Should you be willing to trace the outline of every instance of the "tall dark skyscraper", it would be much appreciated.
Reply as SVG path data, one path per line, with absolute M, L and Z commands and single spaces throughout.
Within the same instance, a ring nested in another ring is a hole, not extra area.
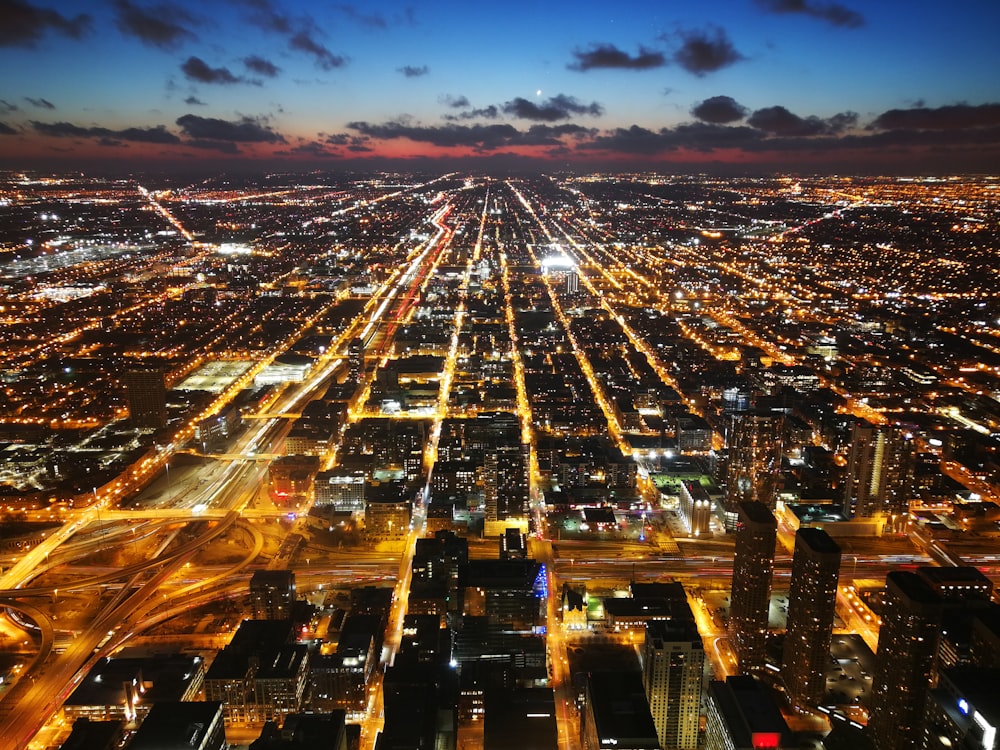
M 165 374 L 162 368 L 151 367 L 129 369 L 122 375 L 129 409 L 129 416 L 133 426 L 143 428 L 159 428 L 166 425 L 166 397 Z
M 763 503 L 748 502 L 737 505 L 737 517 L 729 626 L 730 639 L 737 656 L 739 669 L 743 674 L 756 672 L 764 668 L 769 604 L 773 571 L 777 526 L 775 517 Z
M 872 693 L 871 718 L 868 728 L 878 750 L 909 750 L 920 747 L 923 714 L 932 676 L 939 635 L 942 610 L 940 597 L 915 572 L 893 571 L 887 575 L 883 598 L 882 624 L 880 628 Z
M 825 691 L 825 670 L 830 650 L 841 556 L 840 548 L 823 529 L 800 528 L 796 534 L 790 587 L 786 637 L 782 663 L 782 676 L 790 698 L 794 705 L 814 706 L 820 702 Z
M 913 486 L 914 456 L 913 441 L 902 428 L 892 425 L 875 425 L 859 421 L 853 428 L 844 492 L 844 513 L 851 517 L 870 517 L 880 514 L 887 516 L 900 516 L 906 513 Z
M 781 462 L 782 449 L 783 419 L 780 414 L 744 412 L 733 415 L 728 436 L 729 458 L 726 480 L 726 509 L 734 512 L 737 504 L 743 502 L 759 502 L 771 509 L 775 508 L 776 494 Z

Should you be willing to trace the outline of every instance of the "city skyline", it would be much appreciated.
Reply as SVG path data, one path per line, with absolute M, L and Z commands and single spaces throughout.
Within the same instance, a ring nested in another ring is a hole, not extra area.
M 962 2 L 945 8 L 915 7 L 897 1 L 868 5 L 814 0 L 732 0 L 706 8 L 638 3 L 622 7 L 508 4 L 501 10 L 448 3 L 298 4 L 268 0 L 154 3 L 120 0 L 78 6 L 57 0 L 4 0 L 0 5 L 0 64 L 16 73 L 0 89 L 0 165 L 12 168 L 193 169 L 215 167 L 246 170 L 264 167 L 351 169 L 573 169 L 653 167 L 664 171 L 897 173 L 994 171 L 1000 163 L 1000 94 L 989 72 L 1000 68 L 1000 53 L 992 42 L 1000 10 L 990 3 Z

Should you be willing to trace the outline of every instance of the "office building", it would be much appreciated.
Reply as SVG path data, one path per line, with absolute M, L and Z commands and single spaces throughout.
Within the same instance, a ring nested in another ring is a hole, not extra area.
M 227 747 L 222 707 L 219 702 L 210 700 L 202 702 L 161 702 L 154 704 L 129 745 L 129 750 L 223 750 Z
M 156 429 L 165 426 L 167 421 L 165 374 L 163 368 L 151 367 L 149 368 L 137 368 L 126 370 L 123 375 L 130 420 L 134 427 Z
M 665 750 L 693 750 L 697 748 L 705 655 L 701 638 L 686 600 L 675 600 L 671 619 L 650 620 L 646 625 L 642 665 L 644 687 L 660 745 Z
M 965 748 L 977 750 L 997 750 L 1000 725 L 1000 669 L 960 668 L 941 672 L 937 686 L 930 692 L 926 712 L 927 716 L 922 747 L 926 750 L 951 750 L 955 748 Z
M 763 503 L 749 502 L 738 504 L 732 583 L 729 628 L 731 643 L 736 653 L 741 674 L 760 671 L 765 665 L 768 615 L 777 529 L 776 518 Z
M 595 672 L 587 675 L 585 694 L 585 704 L 581 713 L 581 734 L 583 750 L 660 750 L 660 744 L 643 687 L 641 676 L 634 672 Z
M 932 677 L 939 636 L 942 609 L 940 597 L 915 572 L 893 571 L 887 574 L 883 598 L 882 624 L 879 633 L 875 673 L 872 688 L 871 716 L 868 727 L 878 750 L 909 750 L 920 747 L 922 736 L 922 718 Z
M 796 532 L 788 605 L 787 630 L 781 672 L 789 697 L 794 705 L 815 706 L 822 700 L 825 689 L 825 670 L 829 659 L 841 556 L 840 548 L 823 529 L 801 528 Z
M 792 747 L 792 734 L 782 716 L 769 688 L 752 676 L 731 676 L 724 681 L 710 681 L 707 692 L 707 708 L 705 742 L 705 750 L 779 750 Z
M 292 611 L 296 598 L 295 574 L 290 570 L 258 570 L 253 575 L 250 582 L 250 604 L 253 620 L 292 620 Z

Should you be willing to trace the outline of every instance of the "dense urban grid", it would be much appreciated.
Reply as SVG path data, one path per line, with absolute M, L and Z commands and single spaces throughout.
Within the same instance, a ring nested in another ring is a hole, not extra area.
M 332 748 L 336 750 L 631 750 L 996 748 L 1000 714 L 1000 614 L 994 596 L 1000 534 L 1000 178 L 725 178 L 608 174 L 492 178 L 468 175 L 280 173 L 198 180 L 0 173 L 0 748 Z

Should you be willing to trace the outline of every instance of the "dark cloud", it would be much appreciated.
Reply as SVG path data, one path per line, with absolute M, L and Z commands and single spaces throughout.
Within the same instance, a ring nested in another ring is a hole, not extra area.
M 5 100 L 0 99 L 0 112 L 8 113 L 20 110 L 18 106 Z
M 55 105 L 46 99 L 42 98 L 22 97 L 33 106 L 37 108 L 52 110 L 56 109 Z
M 693 107 L 690 114 L 705 122 L 717 124 L 723 124 L 737 121 L 742 119 L 747 115 L 749 110 L 729 96 L 715 96 L 704 100 Z
M 246 117 L 236 121 L 229 121 L 216 118 L 206 118 L 187 113 L 176 120 L 176 124 L 180 126 L 186 135 L 193 139 L 216 141 L 286 143 L 285 138 L 258 119 Z
M 39 133 L 52 137 L 95 138 L 148 143 L 171 144 L 179 143 L 180 139 L 174 134 L 168 131 L 162 125 L 150 128 L 142 128 L 132 127 L 119 130 L 114 130 L 97 126 L 85 127 L 66 122 L 47 123 L 32 121 L 31 125 Z
M 803 118 L 780 106 L 775 106 L 755 110 L 747 120 L 748 124 L 769 134 L 785 136 L 802 136 L 835 135 L 855 125 L 857 121 L 857 114 L 849 112 L 841 113 L 827 119 L 811 116 Z
M 268 0 L 244 0 L 244 4 L 252 9 L 247 18 L 249 22 L 265 31 L 287 35 L 292 33 L 292 24 L 289 17 L 275 10 Z
M 351 20 L 361 25 L 378 29 L 387 29 L 389 24 L 385 17 L 380 13 L 376 12 L 370 13 L 365 13 L 355 6 L 347 4 L 341 4 L 336 6 L 338 10 Z
M 218 140 L 202 139 L 193 139 L 185 141 L 183 145 L 202 150 L 211 150 L 233 155 L 242 153 L 235 142 Z
M 228 85 L 246 82 L 246 79 L 235 75 L 225 67 L 213 68 L 196 56 L 191 56 L 181 65 L 181 69 L 185 76 L 190 80 L 202 83 Z
M 475 119 L 495 119 L 499 116 L 500 112 L 497 106 L 493 105 L 486 106 L 488 107 L 470 109 L 456 114 L 445 113 L 441 118 L 450 121 L 459 121 Z
M 176 49 L 183 41 L 196 38 L 195 34 L 183 24 L 194 25 L 194 19 L 175 4 L 164 4 L 142 8 L 127 0 L 116 0 L 115 5 L 117 13 L 117 26 L 122 33 L 136 38 L 146 44 L 166 50 Z
M 392 26 L 414 26 L 416 22 L 414 11 L 412 7 L 404 7 L 401 12 L 394 14 L 390 19 L 379 12 L 366 12 L 354 5 L 348 4 L 338 4 L 335 8 L 353 22 L 361 26 L 379 30 L 385 30 Z
M 415 78 L 427 75 L 431 71 L 427 65 L 417 66 L 407 65 L 398 68 L 395 70 L 408 78 Z
M 304 52 L 313 56 L 316 64 L 324 70 L 330 70 L 342 67 L 347 64 L 347 58 L 335 54 L 314 39 L 309 31 L 301 31 L 290 37 L 289 44 L 291 49 Z
M 383 140 L 404 139 L 425 143 L 444 148 L 455 147 L 465 147 L 483 151 L 491 151 L 501 148 L 519 146 L 563 146 L 562 137 L 581 137 L 596 132 L 575 124 L 565 123 L 558 125 L 536 124 L 522 131 L 509 124 L 488 124 L 429 126 L 414 125 L 403 119 L 380 124 L 364 122 L 349 122 L 348 127 L 357 131 L 367 138 Z
M 184 101 L 184 103 L 193 106 L 206 106 L 206 103 L 192 95 L 187 97 Z
M 722 148 L 743 148 L 762 139 L 761 131 L 743 126 L 735 127 L 704 123 L 692 123 L 654 131 L 635 125 L 629 128 L 619 128 L 601 135 L 583 144 L 583 148 L 625 153 L 650 155 L 682 149 L 706 152 Z
M 666 64 L 666 58 L 662 53 L 639 46 L 639 53 L 633 56 L 611 44 L 594 44 L 587 50 L 576 50 L 572 53 L 576 61 L 567 65 L 569 69 L 583 72 L 594 69 L 613 69 L 646 70 L 661 67 Z
M 311 141 L 299 144 L 289 149 L 276 151 L 274 153 L 278 156 L 305 156 L 329 158 L 337 158 L 341 156 L 339 152 L 328 149 L 324 143 L 317 141 Z
M 17 134 L 17 131 L 1 121 L 0 122 L 0 135 L 12 135 Z
M 518 97 L 501 105 L 501 109 L 504 113 L 517 118 L 549 122 L 568 119 L 573 115 L 582 114 L 597 116 L 603 115 L 603 108 L 596 101 L 589 104 L 583 104 L 573 97 L 560 94 L 538 103 Z
M 724 30 L 715 26 L 704 30 L 689 30 L 680 32 L 681 46 L 674 52 L 672 59 L 685 70 L 699 77 L 732 65 L 744 59 L 743 55 L 737 51 Z
M 929 130 L 951 130 L 986 127 L 1000 125 L 1000 103 L 987 103 L 980 105 L 957 104 L 935 108 L 917 107 L 909 109 L 891 109 L 877 116 L 870 127 L 882 130 L 904 129 Z
M 244 66 L 249 70 L 259 75 L 271 78 L 275 77 L 279 74 L 280 70 L 275 64 L 266 59 L 256 55 L 252 55 L 243 59 Z
M 466 96 L 462 95 L 455 96 L 451 95 L 443 95 L 438 101 L 450 107 L 459 109 L 466 108 L 471 106 L 471 102 Z
M 864 25 L 865 19 L 861 14 L 838 3 L 815 3 L 808 0 L 757 0 L 757 4 L 766 11 L 778 14 L 800 14 L 824 21 L 833 25 L 848 28 L 857 28 Z
M 91 17 L 87 14 L 82 14 L 69 18 L 54 10 L 35 6 L 22 0 L 3 0 L 0 4 L 0 47 L 6 46 L 35 47 L 45 34 L 52 32 L 75 39 L 80 38 L 91 29 Z

